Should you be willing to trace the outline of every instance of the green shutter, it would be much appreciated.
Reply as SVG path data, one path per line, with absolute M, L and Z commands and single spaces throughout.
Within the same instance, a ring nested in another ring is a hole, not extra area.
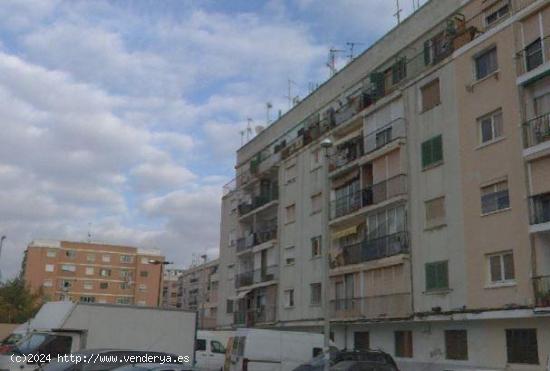
M 426 66 L 430 64 L 431 60 L 431 41 L 429 40 L 424 43 L 424 62 Z
M 427 141 L 423 142 L 421 147 L 422 165 L 423 168 L 427 166 L 431 163 L 431 141 Z
M 436 286 L 436 273 L 434 268 L 435 268 L 434 264 L 426 264 L 425 266 L 426 280 L 426 291 L 428 291 L 433 290 Z
M 448 263 L 446 260 L 445 262 L 429 263 L 425 264 L 426 276 L 426 291 L 441 289 L 445 289 L 449 287 L 448 282 Z
M 442 137 L 441 134 L 439 136 L 433 139 L 432 148 L 433 153 L 432 158 L 432 162 L 434 163 L 439 162 L 443 160 Z
M 439 268 L 439 283 L 438 287 L 444 289 L 442 288 L 447 288 L 449 287 L 448 280 L 448 265 L 447 261 L 438 264 Z

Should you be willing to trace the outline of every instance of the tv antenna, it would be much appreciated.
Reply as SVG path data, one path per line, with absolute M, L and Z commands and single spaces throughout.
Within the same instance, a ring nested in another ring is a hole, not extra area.
M 298 86 L 297 83 L 290 79 L 288 79 L 288 95 L 284 97 L 287 98 L 288 102 L 288 109 L 291 109 L 292 107 L 294 97 L 292 95 L 292 86 Z
M 91 230 L 92 223 L 90 221 L 88 224 L 87 241 L 89 243 L 91 243 L 92 239 Z
M 397 19 L 398 26 L 401 22 L 401 15 L 402 9 L 400 7 L 399 0 L 395 0 L 396 2 L 396 13 L 395 11 L 394 15 Z
M 249 141 L 251 136 L 252 136 L 252 129 L 251 125 L 253 121 L 252 118 L 248 117 L 247 118 L 247 126 L 246 131 L 247 141 Z
M 348 59 L 349 57 L 349 62 L 353 61 L 354 57 L 354 49 L 356 45 L 361 45 L 364 43 L 356 42 L 346 42 L 346 44 L 349 48 L 349 52 Z
M 266 105 L 266 124 L 269 125 L 271 121 L 270 113 L 273 106 L 271 102 L 267 102 Z
M 336 57 L 337 53 L 342 53 L 346 51 L 344 50 L 332 48 L 329 51 L 329 59 L 326 65 L 329 67 L 330 71 L 330 75 L 331 77 L 336 74 L 337 71 L 336 66 Z
M 412 0 L 413 2 L 413 11 L 415 11 L 419 9 L 420 7 L 420 0 Z

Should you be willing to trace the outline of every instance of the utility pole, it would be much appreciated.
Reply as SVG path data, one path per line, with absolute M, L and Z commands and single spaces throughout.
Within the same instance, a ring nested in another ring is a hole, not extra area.
M 345 50 L 344 50 L 332 48 L 329 51 L 329 59 L 326 65 L 329 67 L 330 71 L 330 75 L 331 77 L 335 75 L 337 71 L 336 66 L 336 54 L 345 52 Z
M 394 15 L 397 19 L 398 26 L 400 24 L 401 20 L 401 15 L 402 9 L 400 7 L 399 0 L 396 0 L 396 13 L 394 13 Z

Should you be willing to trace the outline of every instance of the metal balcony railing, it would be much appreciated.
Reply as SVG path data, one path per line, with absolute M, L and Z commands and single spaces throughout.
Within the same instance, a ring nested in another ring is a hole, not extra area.
M 404 118 L 399 118 L 387 124 L 366 136 L 365 153 L 367 154 L 377 150 L 394 141 L 398 139 L 406 137 L 406 127 Z
M 523 124 L 524 143 L 524 147 L 528 148 L 550 140 L 550 113 L 547 113 L 532 119 Z
M 339 198 L 331 202 L 331 219 L 338 218 L 352 213 L 364 207 L 377 204 L 397 196 L 407 193 L 406 175 L 401 174 L 370 186 L 364 189 Z
M 360 242 L 342 247 L 342 252 L 331 261 L 331 268 L 362 263 L 409 252 L 408 233 L 403 231 L 377 238 L 367 239 Z
M 330 301 L 330 315 L 332 319 L 341 319 L 362 317 L 365 318 L 406 318 L 412 314 L 411 297 L 411 293 L 398 293 L 392 294 L 355 298 L 349 298 L 333 300 Z
M 260 230 L 245 237 L 237 239 L 236 243 L 236 247 L 237 253 L 243 252 L 263 243 L 273 240 L 277 238 L 277 226 L 275 225 Z
M 279 271 L 279 267 L 276 265 L 270 266 L 260 269 L 237 274 L 235 280 L 235 287 L 238 288 L 264 282 L 266 282 L 278 279 Z
M 354 161 L 364 155 L 363 137 L 359 136 L 341 145 L 336 149 L 336 153 L 331 156 L 329 160 L 329 171 L 333 171 L 338 169 Z
M 250 326 L 256 325 L 254 324 L 276 322 L 276 306 L 263 305 L 256 308 L 249 309 L 247 313 L 247 325 Z
M 550 275 L 542 275 L 544 276 L 533 277 L 533 285 L 535 296 L 535 305 L 538 307 L 550 307 Z
M 530 202 L 530 225 L 539 224 L 550 222 L 550 193 L 547 193 L 538 195 L 529 198 Z
M 548 61 L 550 57 L 550 36 L 545 36 L 544 38 L 535 40 L 531 43 L 525 48 L 516 53 L 516 60 L 517 72 L 518 76 L 531 71 L 543 64 L 545 60 Z
M 250 202 L 241 203 L 238 207 L 239 215 L 242 216 L 247 214 L 273 201 L 278 200 L 279 195 L 278 188 L 277 184 L 275 182 L 270 192 L 265 193 L 258 196 L 254 196 Z

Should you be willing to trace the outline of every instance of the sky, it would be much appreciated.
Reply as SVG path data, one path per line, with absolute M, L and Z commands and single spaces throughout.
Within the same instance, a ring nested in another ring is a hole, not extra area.
M 205 253 L 212 259 L 218 255 L 222 186 L 234 176 L 235 153 L 242 141 L 240 132 L 251 117 L 253 126 L 267 124 L 266 102 L 272 102 L 271 116 L 288 110 L 288 79 L 292 80 L 292 96 L 306 96 L 310 86 L 326 81 L 330 73 L 326 65 L 330 48 L 348 49 L 347 42 L 356 42 L 355 54 L 365 49 L 396 24 L 394 0 L 0 0 L 0 235 L 7 236 L 0 259 L 0 269 L 5 279 L 17 275 L 25 248 L 32 239 L 87 241 L 90 233 L 92 241 L 159 249 L 176 267 L 187 267 L 195 257 Z M 401 0 L 402 18 L 411 13 L 413 0 Z M 338 54 L 338 68 L 345 66 L 348 52 Z

